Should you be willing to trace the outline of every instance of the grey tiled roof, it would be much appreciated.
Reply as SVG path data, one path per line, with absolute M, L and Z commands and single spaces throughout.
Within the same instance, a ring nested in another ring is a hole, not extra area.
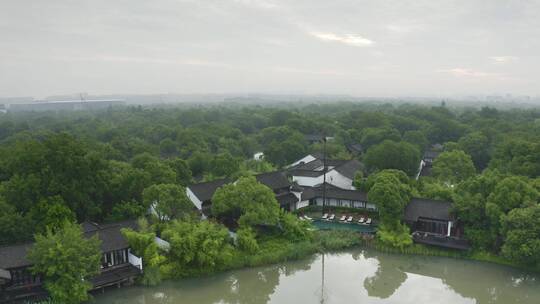
M 83 230 L 85 237 L 91 237 L 97 234 L 101 242 L 101 248 L 102 252 L 106 252 L 129 247 L 127 241 L 121 233 L 121 228 L 128 228 L 137 229 L 137 225 L 136 221 L 126 221 L 116 223 L 100 225 L 89 222 L 82 223 Z M 24 244 L 14 245 L 0 247 L 0 269 L 7 269 L 28 266 L 32 264 L 27 260 L 27 255 L 34 243 L 28 243 Z
M 294 203 L 298 201 L 298 198 L 292 193 L 289 192 L 284 194 L 276 196 L 276 198 L 279 204 L 282 205 L 287 205 L 291 203 Z
M 230 182 L 230 180 L 226 179 L 220 179 L 212 181 L 194 184 L 190 185 L 189 188 L 195 195 L 199 200 L 203 202 L 211 200 L 212 197 L 216 190 L 220 187 Z
M 344 176 L 352 180 L 357 172 L 363 170 L 364 167 L 362 163 L 357 160 L 350 160 L 334 168 L 337 171 Z
M 27 254 L 32 247 L 34 243 L 28 243 L 24 244 L 14 245 L 0 247 L 0 268 L 3 269 L 22 267 L 31 265 L 27 258 L 26 259 Z
M 229 179 L 220 179 L 209 182 L 205 182 L 201 183 L 193 184 L 188 187 L 195 195 L 201 202 L 210 201 L 216 190 L 222 186 L 231 182 Z M 273 190 L 290 187 L 291 185 L 284 172 L 280 171 L 274 171 L 276 172 L 271 172 L 259 174 L 255 176 L 258 182 L 265 185 Z
M 271 172 L 259 174 L 255 176 L 257 180 L 261 183 L 265 185 L 273 190 L 289 187 L 291 186 L 291 184 L 283 171 L 277 171 L 275 172 Z
M 342 189 L 332 185 L 326 183 L 326 195 L 327 199 L 339 199 L 355 201 L 367 201 L 367 193 L 357 190 L 352 190 Z M 307 200 L 318 197 L 323 197 L 323 187 L 324 186 L 320 185 L 312 188 L 306 187 L 302 195 L 302 200 Z
M 429 199 L 419 198 L 413 198 L 406 207 L 404 215 L 404 220 L 413 222 L 418 220 L 419 217 L 425 218 L 449 221 L 453 220 L 453 217 L 451 213 L 451 203 L 446 201 L 441 201 Z

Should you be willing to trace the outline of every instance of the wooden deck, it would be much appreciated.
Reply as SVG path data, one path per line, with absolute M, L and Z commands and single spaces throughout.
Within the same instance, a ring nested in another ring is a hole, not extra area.
M 133 282 L 136 277 L 141 274 L 141 270 L 138 268 L 130 264 L 125 264 L 108 269 L 104 269 L 99 275 L 91 279 L 93 286 L 92 290 L 98 290 L 109 286 L 129 284 Z M 0 290 L 0 303 L 24 303 L 29 300 L 42 300 L 47 298 L 47 293 L 41 284 L 35 284 L 33 285 L 9 287 L 4 290 Z
M 114 268 L 102 270 L 102 272 L 91 280 L 93 285 L 93 290 L 113 285 L 122 284 L 126 282 L 131 282 L 141 273 L 140 269 L 130 264 L 125 264 Z
M 414 242 L 429 245 L 447 248 L 449 249 L 466 250 L 470 249 L 471 247 L 468 241 L 459 238 L 436 234 L 416 231 L 412 235 Z
M 47 293 L 41 285 L 29 285 L 27 286 L 23 286 L 9 287 L 4 290 L 0 290 L 0 303 L 25 303 L 26 300 L 31 299 L 37 299 L 35 300 L 44 299 L 47 297 Z

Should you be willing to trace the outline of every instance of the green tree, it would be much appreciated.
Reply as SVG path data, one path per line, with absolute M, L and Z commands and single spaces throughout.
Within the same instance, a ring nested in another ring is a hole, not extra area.
M 3 231 L 0 234 L 0 245 L 6 245 L 29 240 L 32 238 L 33 229 L 32 222 L 29 217 L 25 217 L 15 210 L 15 208 L 8 204 L 4 202 L 0 199 L 0 231 Z
M 215 156 L 211 163 L 210 168 L 210 172 L 217 176 L 223 177 L 232 175 L 239 170 L 241 160 L 232 156 L 228 153 L 222 153 Z
M 48 134 L 41 140 L 31 138 L 24 141 L 17 141 L 11 146 L 4 162 L 3 168 L 8 180 L 3 183 L 1 194 L 7 202 L 14 206 L 23 213 L 28 212 L 30 208 L 44 198 L 57 195 L 61 197 L 67 206 L 76 213 L 79 220 L 95 217 L 99 214 L 103 203 L 107 188 L 106 174 L 108 170 L 107 163 L 97 154 L 90 151 L 84 143 L 65 133 Z
M 495 151 L 490 164 L 490 168 L 498 169 L 498 170 L 512 174 L 521 175 L 532 177 L 536 177 L 540 176 L 540 142 L 536 141 L 532 141 L 520 138 L 513 138 L 511 139 L 505 139 L 495 147 Z
M 185 160 L 179 158 L 175 158 L 168 161 L 168 163 L 169 167 L 173 169 L 175 171 L 176 175 L 176 182 L 182 186 L 186 186 L 192 183 L 192 172 L 188 164 Z
M 491 232 L 492 238 L 497 241 L 492 245 L 498 249 L 502 241 L 501 238 L 502 219 L 508 212 L 516 208 L 531 206 L 537 204 L 539 197 L 539 193 L 523 178 L 513 176 L 505 178 L 498 182 L 491 193 L 488 197 L 485 207 L 485 212 L 489 221 L 489 231 Z
M 228 223 L 237 223 L 248 226 L 265 225 L 276 226 L 279 221 L 279 205 L 272 190 L 266 186 L 258 182 L 255 178 L 251 177 L 241 177 L 237 182 L 220 187 L 213 195 L 211 209 L 214 216 Z
M 503 178 L 498 171 L 487 171 L 482 174 L 472 177 L 458 184 L 455 189 L 453 199 L 454 203 L 453 206 L 458 216 L 465 226 L 465 237 L 471 241 L 474 247 L 485 249 L 492 249 L 496 247 L 497 237 L 490 228 L 490 219 L 486 213 L 486 206 L 489 196 L 494 190 L 497 183 Z
M 152 184 L 150 174 L 143 169 L 133 167 L 133 166 L 128 163 L 117 161 L 110 161 L 109 163 L 108 186 L 111 204 L 113 209 L 121 202 L 129 202 L 134 201 L 142 203 L 142 194 L 144 189 Z M 112 211 L 104 208 L 103 213 L 107 214 Z
M 403 136 L 403 140 L 416 146 L 420 151 L 424 151 L 427 146 L 428 146 L 429 142 L 424 132 L 416 130 L 412 130 L 414 131 L 406 131 Z
M 160 153 L 162 157 L 171 157 L 177 154 L 177 145 L 173 140 L 169 138 L 165 138 L 160 142 L 159 147 Z
M 30 210 L 29 215 L 33 220 L 35 227 L 35 232 L 44 233 L 49 229 L 53 231 L 62 228 L 66 221 L 73 223 L 75 222 L 75 215 L 65 204 L 63 200 L 60 196 L 56 196 L 48 198 L 44 198 Z
M 237 243 L 239 248 L 249 253 L 254 253 L 258 251 L 259 247 L 258 243 L 256 239 L 256 234 L 251 227 L 244 227 L 237 230 Z
M 230 244 L 230 238 L 227 229 L 220 225 L 207 221 L 193 222 L 187 221 L 173 221 L 162 233 L 163 238 L 167 240 L 170 244 L 170 249 L 168 253 L 168 261 L 169 265 L 168 270 L 173 277 L 184 277 L 195 274 L 207 273 L 221 269 L 232 259 L 232 247 Z
M 448 201 L 452 201 L 454 192 L 452 187 L 450 187 L 441 183 L 436 180 L 432 180 L 427 178 L 421 178 L 419 185 L 420 196 L 426 198 L 437 200 Z
M 489 151 L 490 147 L 488 138 L 480 132 L 472 132 L 460 138 L 458 142 L 459 147 L 464 151 L 471 156 L 472 160 L 475 165 L 477 169 L 482 170 L 487 167 L 488 163 L 490 159 Z
M 504 244 L 502 247 L 502 254 L 506 257 L 512 260 L 527 265 L 540 266 L 540 205 L 536 205 L 524 208 L 517 208 L 510 211 L 508 215 L 503 218 L 503 226 Z
M 280 209 L 280 221 L 279 225 L 282 231 L 282 235 L 286 238 L 290 240 L 295 242 L 309 239 L 313 236 L 310 231 L 310 224 L 305 221 L 300 221 L 297 216 L 293 214 Z
M 147 286 L 153 286 L 158 284 L 162 279 L 162 274 L 160 268 L 164 263 L 166 259 L 159 251 L 159 249 L 155 240 L 156 236 L 155 233 L 148 231 L 135 231 L 131 229 L 122 229 L 122 233 L 127 239 L 131 249 L 136 256 L 142 257 L 144 270 L 141 282 Z
M 365 149 L 369 149 L 372 146 L 379 144 L 384 141 L 387 140 L 398 142 L 400 141 L 401 137 L 399 133 L 396 129 L 384 128 L 367 128 L 362 131 L 362 137 L 360 142 Z
M 209 171 L 209 169 L 212 158 L 210 154 L 201 152 L 196 152 L 188 159 L 188 163 L 189 167 L 192 172 L 193 176 L 200 176 Z
M 272 142 L 264 151 L 265 156 L 267 160 L 276 165 L 280 167 L 284 166 L 291 163 L 305 155 L 307 151 L 304 145 L 300 142 L 295 140 L 290 139 L 282 142 Z
M 395 169 L 402 170 L 410 176 L 414 176 L 418 170 L 420 162 L 420 153 L 417 147 L 407 142 L 396 142 L 387 140 L 368 149 L 364 157 L 364 161 L 368 170 L 372 172 L 377 170 L 390 169 Z
M 443 182 L 449 184 L 455 184 L 468 178 L 475 174 L 475 168 L 470 156 L 464 152 L 459 150 L 454 151 L 446 152 L 441 153 L 435 160 L 434 159 L 432 172 L 434 177 Z
M 99 273 L 101 257 L 100 242 L 97 236 L 88 239 L 84 237 L 81 227 L 72 223 L 66 222 L 63 228 L 54 232 L 49 229 L 45 234 L 40 234 L 36 235 L 36 241 L 28 255 L 29 260 L 33 263 L 32 270 L 33 273 L 42 275 L 44 279 L 44 285 L 53 300 L 62 303 L 79 303 L 85 301 L 89 298 L 88 292 L 92 286 L 89 279 L 93 276 Z
M 130 219 L 134 219 L 138 218 L 142 216 L 146 213 L 147 209 L 143 205 L 143 204 L 136 201 L 129 201 L 127 202 L 121 202 L 115 205 L 107 218 L 108 221 L 115 222 Z
M 399 185 L 401 183 L 397 179 L 390 175 L 380 175 L 376 180 L 374 184 L 368 192 L 369 201 L 375 203 L 379 212 L 381 222 L 385 223 L 390 228 L 399 222 L 403 216 L 404 208 L 410 199 L 407 194 L 401 192 Z
M 174 184 L 160 184 L 156 185 L 152 185 L 144 190 L 143 195 L 144 205 L 152 207 L 159 221 L 163 222 L 174 219 L 182 218 L 188 216 L 194 208 L 193 204 L 187 196 L 185 187 Z
M 405 207 L 411 199 L 411 193 L 409 185 L 400 180 L 394 172 L 387 172 L 383 171 L 378 173 L 373 184 L 369 190 L 368 195 L 369 201 L 375 203 L 378 209 L 381 223 L 378 230 L 377 235 L 380 240 L 385 243 L 395 247 L 402 247 L 410 245 L 412 241 L 407 227 L 401 223 Z

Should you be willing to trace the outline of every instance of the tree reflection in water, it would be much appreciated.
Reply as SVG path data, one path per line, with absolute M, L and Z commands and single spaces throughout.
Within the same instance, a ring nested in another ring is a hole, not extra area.
M 366 303 L 411 303 L 415 304 L 434 299 L 433 303 L 450 303 L 454 304 L 473 303 L 506 304 L 523 303 L 540 304 L 540 277 L 517 270 L 492 264 L 461 260 L 443 258 L 385 254 L 369 250 L 353 250 L 336 254 L 326 254 L 324 275 L 325 303 L 361 302 Z M 321 298 L 322 278 L 322 256 L 314 256 L 310 259 L 284 263 L 272 266 L 237 270 L 202 278 L 163 282 L 158 286 L 149 288 L 139 287 L 125 288 L 109 291 L 97 297 L 95 302 L 101 304 L 138 304 L 229 303 L 233 304 L 248 303 L 319 303 Z

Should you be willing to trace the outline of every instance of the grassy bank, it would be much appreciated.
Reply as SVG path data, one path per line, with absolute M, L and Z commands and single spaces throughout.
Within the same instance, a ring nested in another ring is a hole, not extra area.
M 209 275 L 224 271 L 249 267 L 255 267 L 296 260 L 301 259 L 320 252 L 335 251 L 360 246 L 364 241 L 361 235 L 347 231 L 317 230 L 313 232 L 313 237 L 307 240 L 296 242 L 291 241 L 281 237 L 269 237 L 258 239 L 259 251 L 252 253 L 247 252 L 237 249 L 233 250 L 231 259 L 225 264 L 220 267 L 211 270 L 197 269 L 187 269 L 180 277 L 177 271 L 175 276 L 168 276 L 165 271 L 164 279 L 176 279 L 184 277 L 193 277 Z
M 312 239 L 300 242 L 292 242 L 282 238 L 269 238 L 260 240 L 260 247 L 259 251 L 253 254 L 240 251 L 236 251 L 231 264 L 229 268 L 235 268 L 259 266 L 299 259 L 304 258 L 315 253 L 345 249 L 361 245 L 363 240 L 359 234 L 351 233 L 348 231 L 338 231 L 316 230 Z
M 415 244 L 402 248 L 391 247 L 382 243 L 376 239 L 365 238 L 361 234 L 340 230 L 316 230 L 312 239 L 299 242 L 292 242 L 284 238 L 274 237 L 259 239 L 259 250 L 254 253 L 249 253 L 239 250 L 234 250 L 231 260 L 221 267 L 208 271 L 188 271 L 184 277 L 191 277 L 204 276 L 230 270 L 268 265 L 301 259 L 317 253 L 337 251 L 352 248 L 361 248 L 370 249 L 385 253 L 431 256 L 473 260 L 507 266 L 530 271 L 540 272 L 539 268 L 522 265 L 512 262 L 502 257 L 483 251 L 462 251 L 445 249 L 421 244 Z M 179 279 L 175 277 L 165 277 L 169 279 Z
M 514 262 L 495 254 L 485 251 L 478 250 L 464 251 L 440 248 L 421 244 L 414 244 L 410 246 L 402 248 L 391 247 L 381 243 L 381 242 L 376 239 L 368 241 L 362 241 L 362 246 L 382 252 L 387 253 L 432 256 L 445 257 L 470 260 L 482 262 L 486 262 L 534 272 L 540 273 L 540 266 L 535 267 L 530 265 L 524 265 Z

